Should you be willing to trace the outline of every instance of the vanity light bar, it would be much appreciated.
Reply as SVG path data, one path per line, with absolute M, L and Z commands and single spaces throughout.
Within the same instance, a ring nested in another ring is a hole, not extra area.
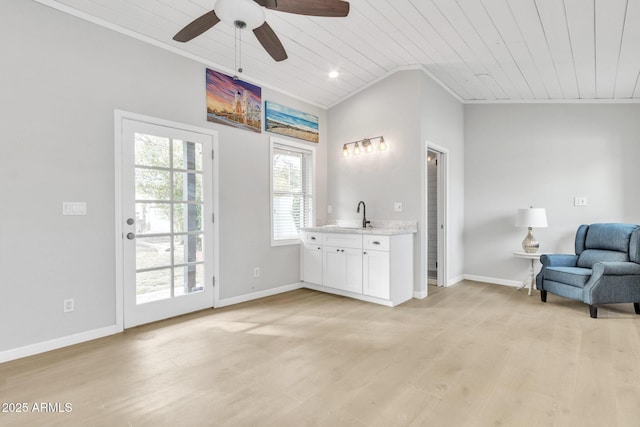
M 378 140 L 377 145 L 377 151 L 386 151 L 388 147 L 385 141 L 383 136 L 376 136 L 378 137 L 367 138 L 360 140 L 347 143 L 343 145 L 342 153 L 345 158 L 351 155 L 358 156 L 364 151 L 366 153 L 370 153 L 374 151 L 374 148 L 372 140 Z M 353 143 L 353 147 L 350 151 L 349 145 L 352 145 Z

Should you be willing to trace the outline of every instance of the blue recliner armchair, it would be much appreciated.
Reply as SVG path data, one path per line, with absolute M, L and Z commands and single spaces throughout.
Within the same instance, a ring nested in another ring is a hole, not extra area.
M 598 304 L 633 303 L 636 314 L 640 314 L 640 226 L 631 224 L 609 223 L 582 225 L 577 230 L 575 241 L 575 255 L 547 254 L 541 255 L 540 260 L 543 266 L 536 278 L 536 285 L 541 294 L 541 301 L 546 302 L 548 292 L 571 299 L 582 301 L 589 305 L 591 318 L 596 318 Z

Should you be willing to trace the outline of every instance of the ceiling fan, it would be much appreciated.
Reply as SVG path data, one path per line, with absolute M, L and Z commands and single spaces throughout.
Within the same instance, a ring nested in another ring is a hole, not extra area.
M 231 23 L 238 29 L 250 28 L 264 48 L 276 62 L 287 59 L 287 54 L 279 39 L 273 30 L 265 20 L 264 8 L 277 11 L 310 16 L 333 17 L 346 17 L 349 12 L 349 2 L 340 0 L 216 0 L 215 9 L 210 11 L 191 22 L 174 36 L 173 40 L 180 42 L 188 42 L 211 28 L 221 21 Z

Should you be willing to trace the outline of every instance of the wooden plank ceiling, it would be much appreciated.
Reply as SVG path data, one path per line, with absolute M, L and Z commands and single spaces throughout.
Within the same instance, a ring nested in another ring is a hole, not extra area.
M 244 31 L 242 37 L 242 79 L 277 89 L 324 108 L 334 105 L 374 81 L 396 70 L 409 67 L 422 67 L 464 102 L 583 100 L 640 100 L 638 81 L 640 70 L 640 0 L 352 0 L 350 15 L 345 18 L 307 17 L 266 10 L 266 19 L 280 38 L 290 58 L 278 64 L 264 51 L 251 32 Z M 221 71 L 231 73 L 234 68 L 234 29 L 232 24 L 222 22 L 196 39 L 184 44 L 172 41 L 173 35 L 192 20 L 215 7 L 215 0 L 36 0 L 115 28 L 122 28 L 156 40 L 159 44 L 179 49 Z M 338 79 L 328 79 L 329 70 L 340 71 Z

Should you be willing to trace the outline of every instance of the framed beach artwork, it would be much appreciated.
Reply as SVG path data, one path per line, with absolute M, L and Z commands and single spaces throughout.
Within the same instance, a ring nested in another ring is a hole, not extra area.
M 284 106 L 269 101 L 265 101 L 265 129 L 266 131 L 317 143 L 319 139 L 318 117 Z
M 231 126 L 242 129 L 262 133 L 261 88 L 256 86 L 210 69 L 206 69 L 206 87 L 207 121 Z

